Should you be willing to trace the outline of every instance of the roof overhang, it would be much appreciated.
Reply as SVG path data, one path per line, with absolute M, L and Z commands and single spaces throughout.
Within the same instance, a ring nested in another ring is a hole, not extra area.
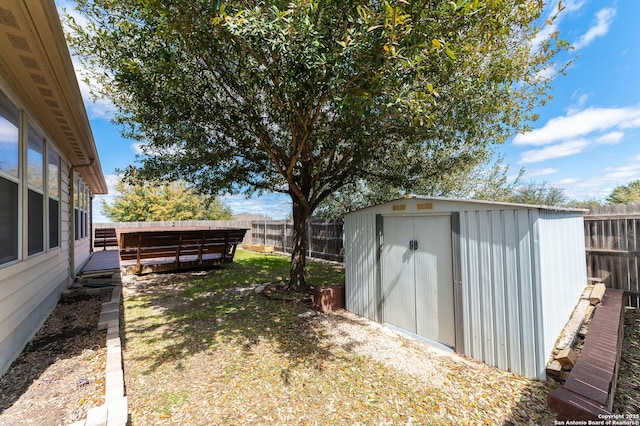
M 62 151 L 95 194 L 107 194 L 107 186 L 98 157 L 97 150 L 74 69 L 54 1 L 50 0 L 3 0 L 0 6 L 0 73 L 20 98 L 27 110 L 39 123 Z

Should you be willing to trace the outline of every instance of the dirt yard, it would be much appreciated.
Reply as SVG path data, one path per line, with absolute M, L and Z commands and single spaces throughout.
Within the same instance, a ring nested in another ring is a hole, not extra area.
M 85 418 L 88 409 L 104 404 L 106 352 L 105 342 L 106 332 L 96 330 L 102 302 L 109 300 L 110 292 L 97 294 L 81 294 L 67 300 L 61 300 L 43 326 L 6 373 L 0 380 L 0 425 L 65 425 Z
M 216 283 L 220 274 L 233 274 L 233 269 L 203 273 L 168 274 L 148 277 L 125 285 L 125 373 L 132 424 L 314 424 L 404 424 L 409 423 L 454 424 L 553 424 L 554 416 L 546 407 L 546 395 L 553 385 L 523 378 L 431 347 L 345 311 L 328 314 L 315 313 L 305 302 L 269 300 L 256 293 L 256 286 L 249 283 L 227 288 Z M 48 321 L 0 381 L 0 425 L 65 425 L 84 418 L 89 408 L 104 404 L 105 333 L 96 331 L 101 303 L 110 296 L 96 297 L 83 296 L 60 302 Z M 614 413 L 639 414 L 640 310 L 628 310 L 625 317 L 626 331 Z

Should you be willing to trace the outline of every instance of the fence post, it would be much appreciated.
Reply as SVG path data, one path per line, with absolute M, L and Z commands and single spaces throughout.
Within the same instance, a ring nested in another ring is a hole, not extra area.
M 312 256 L 312 234 L 311 219 L 309 219 L 308 224 L 308 231 L 307 229 L 308 237 L 308 257 L 311 258 Z
M 282 240 L 283 252 L 286 253 L 287 253 L 286 240 L 286 233 L 287 225 L 286 221 L 283 221 L 282 234 Z

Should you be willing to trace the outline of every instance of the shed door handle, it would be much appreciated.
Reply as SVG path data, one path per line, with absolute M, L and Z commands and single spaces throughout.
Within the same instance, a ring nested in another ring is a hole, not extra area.
M 416 240 L 410 240 L 410 250 L 414 250 L 414 251 L 418 249 L 418 241 Z

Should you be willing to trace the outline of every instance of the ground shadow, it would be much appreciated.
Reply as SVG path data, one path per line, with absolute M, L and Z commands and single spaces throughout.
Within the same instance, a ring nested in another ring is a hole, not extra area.
M 232 342 L 248 354 L 261 341 L 273 341 L 277 352 L 286 359 L 281 375 L 286 383 L 289 370 L 295 368 L 301 361 L 318 360 L 317 365 L 322 366 L 322 361 L 334 356 L 327 347 L 326 340 L 321 332 L 310 333 L 306 325 L 307 319 L 304 314 L 313 308 L 303 296 L 288 295 L 284 300 L 266 298 L 254 291 L 261 280 L 278 278 L 278 274 L 267 277 L 259 273 L 255 285 L 243 282 L 239 285 L 225 288 L 221 282 L 231 269 L 241 267 L 236 263 L 204 272 L 190 272 L 171 274 L 160 274 L 137 278 L 125 291 L 129 309 L 149 309 L 166 319 L 161 322 L 150 321 L 147 316 L 124 315 L 123 327 L 126 332 L 122 341 L 125 349 L 135 340 L 153 346 L 161 346 L 161 350 L 148 353 L 144 360 L 149 373 L 168 363 L 174 363 L 178 359 L 216 348 L 218 342 Z
M 61 299 L 42 327 L 25 347 L 19 356 L 0 379 L 0 415 L 15 404 L 30 388 L 36 382 L 59 360 L 74 358 L 81 355 L 86 349 L 104 348 L 105 344 L 105 334 L 98 332 L 97 328 L 99 315 L 102 303 L 110 298 L 110 290 L 103 291 L 77 292 L 69 297 Z M 43 383 L 42 392 L 46 393 L 52 391 L 53 383 Z

